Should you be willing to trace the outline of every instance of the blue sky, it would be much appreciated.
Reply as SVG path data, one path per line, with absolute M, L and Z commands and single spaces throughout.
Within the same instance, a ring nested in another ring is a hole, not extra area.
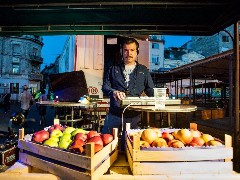
M 67 37 L 66 35 L 61 35 L 63 36 L 43 36 L 43 41 L 44 45 L 42 49 L 42 56 L 44 60 L 44 62 L 41 67 L 41 70 L 47 65 L 51 64 L 49 63 L 54 63 L 55 60 L 57 56 L 61 54 Z M 165 38 L 165 47 L 179 47 L 190 40 L 192 38 L 189 36 L 173 36 L 167 35 L 169 36 L 164 36 Z

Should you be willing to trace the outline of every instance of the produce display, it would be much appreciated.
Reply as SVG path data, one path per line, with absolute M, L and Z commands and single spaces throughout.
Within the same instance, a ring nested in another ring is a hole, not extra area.
M 79 153 L 84 153 L 85 151 L 85 147 L 86 143 L 94 142 L 94 147 L 95 153 L 96 153 L 101 150 L 105 146 L 113 141 L 113 135 L 109 134 L 101 134 L 96 131 L 91 130 L 89 131 L 84 130 L 80 128 L 69 127 L 56 124 L 42 130 L 38 131 L 33 134 L 31 139 L 33 142 L 42 144 L 48 146 L 61 149 L 68 150 Z
M 198 130 L 190 129 L 171 129 L 147 128 L 149 129 L 135 130 L 131 130 L 127 132 L 128 137 L 133 141 L 135 135 L 140 137 L 140 146 L 143 150 L 145 147 L 145 149 L 153 147 L 160 148 L 174 148 L 195 147 L 200 147 L 219 146 L 223 146 L 223 142 L 220 140 L 213 137 L 212 135 L 203 133 Z

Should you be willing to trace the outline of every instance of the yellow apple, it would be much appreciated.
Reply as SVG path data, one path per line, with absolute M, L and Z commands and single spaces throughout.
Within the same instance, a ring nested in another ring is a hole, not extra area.
M 186 129 L 182 129 L 178 131 L 177 134 L 177 139 L 183 142 L 183 144 L 188 144 L 192 141 L 193 137 L 191 132 L 189 131 L 191 130 Z
M 150 145 L 148 142 L 144 141 L 140 141 L 140 146 L 143 147 L 147 148 L 151 146 Z
M 168 146 L 170 147 L 177 148 L 181 148 L 185 147 L 183 143 L 184 142 L 182 142 L 179 140 L 174 139 L 170 141 L 169 140 Z
M 167 142 L 164 138 L 156 138 L 158 139 L 154 140 L 152 144 L 151 145 L 151 146 L 156 147 L 168 147 Z
M 213 136 L 212 136 L 208 134 L 202 134 L 201 137 L 205 142 L 206 143 L 211 140 L 214 140 Z
M 223 146 L 223 144 L 219 141 L 215 140 L 211 140 L 205 143 L 207 144 L 205 145 L 210 146 Z
M 191 132 L 193 137 L 200 137 L 202 135 L 200 131 L 196 130 L 190 129 L 190 133 Z
M 157 133 L 152 129 L 146 129 L 142 132 L 141 136 L 142 140 L 143 140 L 149 143 L 150 145 L 156 138 L 157 140 Z

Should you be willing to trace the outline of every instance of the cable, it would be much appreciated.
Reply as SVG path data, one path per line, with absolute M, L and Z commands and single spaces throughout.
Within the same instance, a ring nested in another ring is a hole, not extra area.
M 122 131 L 123 133 L 124 122 L 123 124 L 124 120 L 123 122 L 123 116 L 125 111 L 128 107 L 132 105 L 132 103 L 128 104 L 123 110 L 122 115 Z

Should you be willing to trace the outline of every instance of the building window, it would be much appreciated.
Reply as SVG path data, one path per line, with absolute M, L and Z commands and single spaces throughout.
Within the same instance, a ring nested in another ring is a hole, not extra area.
M 15 65 L 15 63 L 12 67 L 12 73 L 15 74 L 20 74 L 20 66 L 19 65 Z
M 12 49 L 13 47 L 13 55 L 20 55 L 21 53 L 20 48 L 20 44 L 13 44 Z
M 152 55 L 152 63 L 156 64 L 154 65 L 159 65 L 159 56 L 157 55 Z
M 37 54 L 38 49 L 34 47 L 33 48 L 33 56 L 36 56 Z
M 10 93 L 13 94 L 19 94 L 19 83 L 10 83 Z
M 159 44 L 157 43 L 152 43 L 152 49 L 159 49 Z
M 227 36 L 222 36 L 222 42 L 229 42 L 229 37 Z
M 15 63 L 19 63 L 20 62 L 19 58 L 15 57 L 13 57 L 12 62 Z

